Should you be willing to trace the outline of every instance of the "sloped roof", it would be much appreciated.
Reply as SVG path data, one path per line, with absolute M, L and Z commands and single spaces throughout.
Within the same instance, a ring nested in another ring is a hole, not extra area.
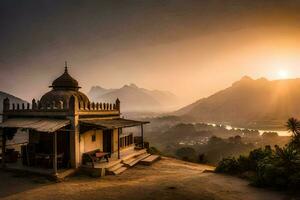
M 31 129 L 42 132 L 54 132 L 57 130 L 70 124 L 70 121 L 65 119 L 59 119 L 41 118 L 12 118 L 8 119 L 2 123 L 0 123 L 0 127 L 5 128 L 20 128 Z
M 105 129 L 124 128 L 129 127 L 140 126 L 140 125 L 149 123 L 150 122 L 142 121 L 131 120 L 129 119 L 118 118 L 116 119 L 81 119 L 79 120 L 81 124 L 86 125 L 93 125 Z

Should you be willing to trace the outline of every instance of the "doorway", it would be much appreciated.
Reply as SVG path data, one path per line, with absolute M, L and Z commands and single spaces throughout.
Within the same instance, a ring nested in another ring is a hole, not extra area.
M 103 151 L 111 154 L 112 152 L 112 140 L 113 130 L 111 129 L 107 129 L 109 130 L 103 130 Z

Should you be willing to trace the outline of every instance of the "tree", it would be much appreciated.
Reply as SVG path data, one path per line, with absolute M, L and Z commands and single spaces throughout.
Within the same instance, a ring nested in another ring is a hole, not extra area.
M 176 156 L 177 156 L 181 159 L 187 161 L 196 161 L 197 159 L 196 151 L 193 148 L 189 147 L 183 147 L 179 149 L 178 148 L 176 152 Z
M 293 118 L 289 118 L 286 124 L 286 126 L 289 132 L 293 132 L 292 133 L 294 137 L 299 137 L 300 133 L 300 121 L 297 120 L 299 119 Z
M 297 120 L 299 119 L 293 118 L 289 118 L 286 124 L 286 126 L 289 132 L 292 132 L 292 140 L 290 144 L 290 145 L 294 145 L 296 147 L 300 147 L 300 121 Z
M 264 132 L 262 135 L 263 138 L 274 138 L 278 137 L 278 133 L 276 132 Z

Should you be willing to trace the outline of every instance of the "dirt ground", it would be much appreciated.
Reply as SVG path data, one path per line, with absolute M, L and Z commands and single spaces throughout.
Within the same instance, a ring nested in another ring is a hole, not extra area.
M 166 200 L 164 199 L 181 200 L 195 199 L 204 200 L 240 200 L 281 200 L 296 199 L 283 194 L 272 191 L 256 188 L 249 186 L 247 181 L 237 178 L 211 173 L 202 173 L 205 169 L 213 169 L 209 166 L 188 163 L 169 158 L 165 158 L 149 167 L 140 165 L 134 167 L 117 176 L 108 176 L 101 178 L 93 178 L 82 175 L 78 175 L 60 183 L 54 183 L 47 180 L 45 178 L 21 174 L 11 173 L 0 171 L 0 199 L 12 199 L 21 200 L 32 199 L 36 200 L 81 199 L 113 200 L 117 199 L 128 200 L 153 199 Z

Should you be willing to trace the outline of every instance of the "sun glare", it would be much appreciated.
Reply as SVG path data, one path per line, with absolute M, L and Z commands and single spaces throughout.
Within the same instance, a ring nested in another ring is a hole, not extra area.
M 286 70 L 279 70 L 277 73 L 279 78 L 281 79 L 285 79 L 289 78 L 289 72 Z

